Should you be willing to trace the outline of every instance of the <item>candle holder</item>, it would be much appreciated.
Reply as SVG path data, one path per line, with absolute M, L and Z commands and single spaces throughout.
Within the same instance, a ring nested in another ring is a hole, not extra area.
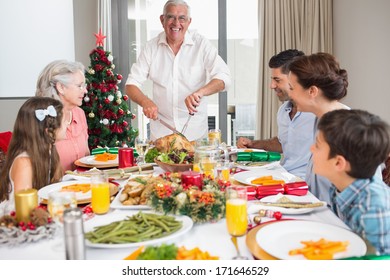
M 181 173 L 181 182 L 183 186 L 197 186 L 199 190 L 202 190 L 203 184 L 203 177 L 201 173 L 194 171 L 189 170 Z

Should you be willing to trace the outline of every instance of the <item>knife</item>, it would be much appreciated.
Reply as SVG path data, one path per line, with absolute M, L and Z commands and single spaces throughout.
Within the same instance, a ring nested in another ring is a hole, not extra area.
M 175 129 L 177 128 L 175 128 L 160 118 L 156 119 L 163 125 L 167 128 L 171 130 L 173 132 L 180 135 L 184 135 Z

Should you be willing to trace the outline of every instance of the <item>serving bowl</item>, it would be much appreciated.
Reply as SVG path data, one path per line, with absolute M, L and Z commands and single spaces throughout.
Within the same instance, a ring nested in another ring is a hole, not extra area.
M 154 161 L 157 165 L 161 167 L 165 172 L 181 172 L 185 171 L 192 170 L 193 166 L 193 164 L 174 164 L 162 162 L 158 160 L 155 157 Z

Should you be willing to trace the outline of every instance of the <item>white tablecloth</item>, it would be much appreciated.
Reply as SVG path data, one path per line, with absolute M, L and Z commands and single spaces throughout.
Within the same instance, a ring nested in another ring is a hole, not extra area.
M 215 223 L 195 224 L 189 232 L 171 241 L 178 246 L 184 246 L 188 249 L 198 247 L 204 251 L 208 251 L 211 255 L 215 255 L 227 260 L 235 256 L 236 252 L 226 228 L 225 218 Z M 0 259 L 13 260 L 21 259 L 25 260 L 29 259 L 44 260 L 61 260 L 65 259 L 65 250 L 62 236 L 58 236 L 50 240 L 44 240 L 31 244 L 27 244 L 11 247 L 4 245 L 0 245 Z M 137 248 L 110 249 L 92 248 L 86 247 L 86 258 L 90 260 L 121 260 Z M 347 227 L 333 212 L 326 208 L 321 210 L 317 210 L 307 214 L 297 215 L 285 215 L 286 218 L 301 219 L 321 222 L 347 228 Z M 245 237 L 240 237 L 238 240 L 241 253 L 251 259 L 253 258 L 245 243 Z M 137 213 L 139 211 L 115 210 L 111 210 L 108 214 L 100 216 L 96 216 L 92 219 L 105 219 L 116 211 L 126 211 L 130 215 Z M 306 195 L 307 201 L 319 201 L 310 193 Z M 261 222 L 272 220 L 268 218 L 263 218 Z M 279 166 L 276 170 L 286 171 Z M 156 168 L 157 173 L 162 171 Z

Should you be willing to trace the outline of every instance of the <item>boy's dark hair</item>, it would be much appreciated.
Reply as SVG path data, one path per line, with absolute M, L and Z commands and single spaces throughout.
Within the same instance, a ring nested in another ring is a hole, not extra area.
M 269 61 L 268 66 L 271 68 L 281 68 L 283 74 L 287 74 L 288 70 L 285 67 L 281 67 L 292 61 L 295 57 L 304 55 L 304 52 L 294 49 L 289 49 L 281 52 L 271 57 Z
M 319 121 L 318 128 L 323 134 L 325 140 L 328 144 L 330 148 L 329 158 L 339 155 L 343 156 L 350 164 L 351 169 L 347 174 L 354 178 L 371 178 L 375 173 L 378 166 L 386 160 L 390 152 L 390 129 L 389 125 L 377 116 L 362 110 L 346 110 L 342 109 L 329 112 L 323 115 Z

